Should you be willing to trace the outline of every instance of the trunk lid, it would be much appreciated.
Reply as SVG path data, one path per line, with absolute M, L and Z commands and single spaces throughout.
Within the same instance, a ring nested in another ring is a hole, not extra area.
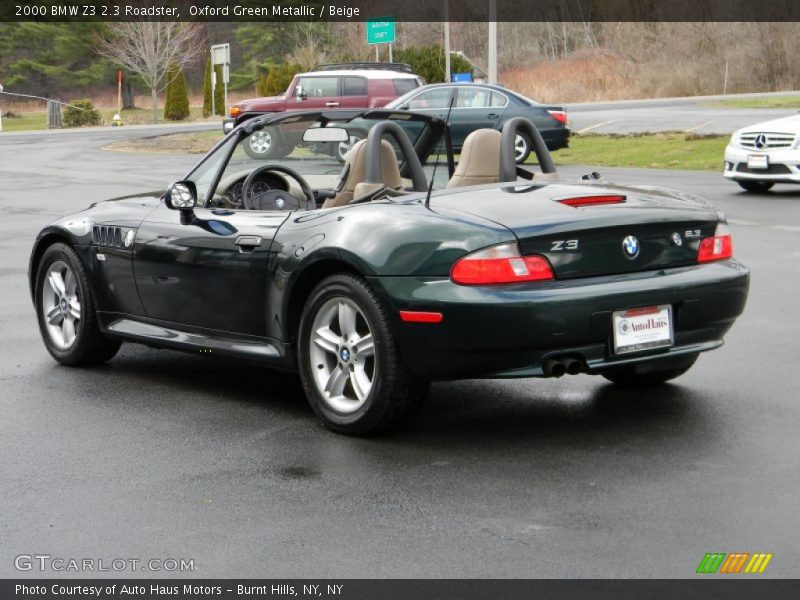
M 713 205 L 697 197 L 674 190 L 644 186 L 630 187 L 611 186 L 604 184 L 579 182 L 570 184 L 529 185 L 501 188 L 494 185 L 455 191 L 433 198 L 431 207 L 460 211 L 489 219 L 510 229 L 517 237 L 523 255 L 544 255 L 550 262 L 558 279 L 627 273 L 697 264 L 697 254 L 701 239 L 713 235 L 720 217 Z M 623 203 L 575 207 L 563 204 L 558 201 L 575 197 L 618 194 L 626 197 Z

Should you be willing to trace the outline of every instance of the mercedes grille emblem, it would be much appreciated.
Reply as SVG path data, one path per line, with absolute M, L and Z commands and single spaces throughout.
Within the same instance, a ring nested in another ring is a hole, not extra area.
M 627 258 L 634 259 L 638 256 L 640 248 L 638 239 L 634 236 L 630 235 L 625 238 L 622 243 L 623 250 Z
M 767 145 L 767 136 L 763 133 L 757 135 L 754 140 L 754 146 L 759 149 L 764 149 Z

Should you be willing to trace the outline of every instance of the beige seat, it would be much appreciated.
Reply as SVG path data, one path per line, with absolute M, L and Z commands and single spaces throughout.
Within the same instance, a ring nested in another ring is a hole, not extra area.
M 447 187 L 452 188 L 500 182 L 500 149 L 501 133 L 497 130 L 485 128 L 477 130 L 469 134 L 464 142 L 458 164 L 452 177 L 448 183 Z
M 381 184 L 364 183 L 367 152 L 367 140 L 365 139 L 356 143 L 346 155 L 344 173 L 344 181 L 339 183 L 336 196 L 325 201 L 323 208 L 335 207 L 349 204 L 356 197 L 362 196 L 381 187 Z M 381 140 L 381 175 L 382 185 L 391 190 L 401 190 L 403 185 L 396 154 L 391 145 L 387 141 Z

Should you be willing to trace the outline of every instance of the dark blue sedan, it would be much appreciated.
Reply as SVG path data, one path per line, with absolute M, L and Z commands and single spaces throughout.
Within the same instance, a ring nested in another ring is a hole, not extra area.
M 452 110 L 450 114 L 450 128 L 454 150 L 459 153 L 466 137 L 475 130 L 485 128 L 500 130 L 506 122 L 515 117 L 524 117 L 534 122 L 551 152 L 568 146 L 570 133 L 564 107 L 539 104 L 517 93 L 497 85 L 465 83 L 442 83 L 418 87 L 389 103 L 385 108 L 407 110 L 445 118 L 452 101 Z M 515 141 L 515 154 L 517 163 L 524 163 L 532 149 L 531 142 L 522 132 Z

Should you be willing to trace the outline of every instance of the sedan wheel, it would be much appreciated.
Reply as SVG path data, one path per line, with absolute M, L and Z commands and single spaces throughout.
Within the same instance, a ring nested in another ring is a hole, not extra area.
M 411 374 L 400 357 L 387 314 L 379 299 L 362 278 L 348 274 L 337 274 L 324 279 L 312 292 L 305 306 L 299 327 L 298 344 L 298 365 L 305 392 L 313 409 L 328 427 L 338 432 L 359 435 L 377 432 L 398 424 L 418 407 L 426 396 L 428 385 Z
M 92 293 L 84 265 L 74 249 L 62 243 L 57 243 L 48 247 L 42 256 L 37 270 L 36 293 L 37 317 L 46 348 L 57 361 L 66 365 L 89 365 L 105 362 L 114 356 L 121 346 L 120 341 L 105 337 L 100 330 L 97 320 Z
M 768 191 L 774 186 L 774 182 L 770 182 L 747 180 L 741 180 L 737 182 L 741 188 L 748 192 L 755 193 L 763 193 Z
M 525 162 L 530 154 L 531 148 L 531 144 L 527 137 L 523 134 L 518 133 L 515 137 L 514 145 L 515 161 L 517 164 L 521 164 Z
M 336 149 L 336 158 L 341 162 L 345 162 L 347 153 L 349 152 L 356 143 L 363 139 L 363 136 L 351 134 L 347 142 L 338 142 Z

